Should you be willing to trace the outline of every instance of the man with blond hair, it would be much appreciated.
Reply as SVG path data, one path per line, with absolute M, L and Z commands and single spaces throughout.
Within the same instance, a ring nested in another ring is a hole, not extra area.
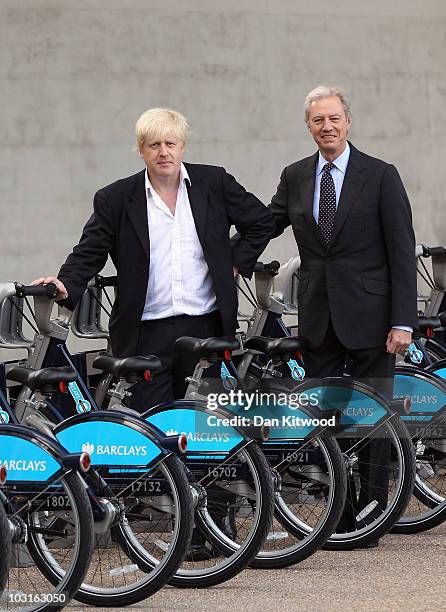
M 247 191 L 221 167 L 183 163 L 188 127 L 187 121 L 182 114 L 167 108 L 152 108 L 143 113 L 136 123 L 136 148 L 146 167 L 133 176 L 121 179 L 99 190 L 94 197 L 94 211 L 84 228 L 80 241 L 61 268 L 57 277 L 43 277 L 33 282 L 38 283 L 56 282 L 59 297 L 71 309 L 78 302 L 89 280 L 102 269 L 109 254 L 117 270 L 117 295 L 110 319 L 110 338 L 114 355 L 121 356 L 154 354 L 160 357 L 164 368 L 146 388 L 145 398 L 134 392 L 131 407 L 141 410 L 157 403 L 184 396 L 185 378 L 193 372 L 194 364 L 189 355 L 184 356 L 174 353 L 174 341 L 181 336 L 209 337 L 234 334 L 237 326 L 237 298 L 234 274 L 238 272 L 247 277 L 251 276 L 255 263 L 271 237 L 274 227 L 272 215 L 256 197 Z M 229 234 L 232 225 L 242 236 L 235 245 L 231 245 Z
M 281 234 L 288 225 L 292 226 L 301 259 L 298 293 L 299 333 L 309 340 L 309 348 L 305 354 L 305 366 L 308 377 L 341 376 L 348 360 L 351 374 L 372 384 L 388 396 L 392 396 L 395 354 L 406 350 L 411 341 L 411 333 L 417 319 L 414 238 L 409 201 L 398 173 L 394 166 L 358 151 L 346 138 L 352 121 L 348 97 L 341 88 L 322 85 L 311 91 L 305 99 L 305 122 L 319 149 L 315 154 L 290 165 L 283 170 L 278 188 L 269 207 L 277 222 L 276 236 Z M 360 518 L 377 506 L 376 512 L 383 510 L 387 504 L 389 445 L 388 440 L 376 440 L 366 444 L 360 454 L 361 489 L 359 499 L 353 495 L 348 499 L 340 531 L 350 532 L 360 528 Z M 372 468 L 372 464 L 381 465 L 381 469 Z

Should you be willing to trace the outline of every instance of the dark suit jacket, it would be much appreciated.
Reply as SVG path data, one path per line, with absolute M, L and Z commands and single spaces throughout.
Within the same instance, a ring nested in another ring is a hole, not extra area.
M 149 269 L 149 238 L 144 177 L 145 170 L 105 187 L 97 192 L 94 199 L 94 212 L 85 226 L 79 243 L 68 257 L 58 275 L 68 291 L 67 306 L 73 308 L 80 298 L 89 280 L 104 267 L 109 253 L 117 271 L 118 283 L 117 295 L 110 321 L 110 336 L 114 355 L 122 356 L 136 354 L 140 324 L 145 302 Z M 243 275 L 251 277 L 255 263 L 271 237 L 275 226 L 271 213 L 256 197 L 249 193 L 223 168 L 205 165 L 185 164 L 190 178 L 188 185 L 189 198 L 198 236 L 210 271 L 225 334 L 234 335 L 237 324 L 237 298 L 232 266 L 237 266 Z M 241 235 L 241 240 L 231 248 L 229 233 L 232 224 Z
M 331 242 L 327 249 L 313 215 L 313 203 L 315 176 L 318 152 L 283 169 L 279 186 L 269 208 L 275 217 L 277 226 L 275 235 L 279 235 L 291 223 L 301 258 L 300 279 L 298 292 L 299 332 L 310 340 L 310 346 L 314 348 L 322 343 L 330 316 L 337 337 L 346 348 L 363 349 L 385 345 L 387 334 L 393 325 L 416 326 L 416 289 L 415 242 L 408 198 L 398 173 L 394 166 L 360 152 L 350 144 L 351 152 L 340 196 Z

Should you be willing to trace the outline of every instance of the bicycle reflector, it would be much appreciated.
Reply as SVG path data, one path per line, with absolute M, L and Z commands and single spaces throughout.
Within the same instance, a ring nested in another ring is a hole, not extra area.
M 150 382 L 151 380 L 151 371 L 149 370 L 145 370 L 143 374 L 144 379 L 146 382 Z
M 187 438 L 186 434 L 183 433 L 178 436 L 178 448 L 180 452 L 180 453 L 184 454 L 186 452 L 187 448 Z
M 410 397 L 406 396 L 407 397 L 394 399 L 389 401 L 389 406 L 392 411 L 398 414 L 410 415 L 411 410 L 411 406 L 412 402 Z
M 84 451 L 80 453 L 70 453 L 64 456 L 62 460 L 62 464 L 65 469 L 74 470 L 79 470 L 84 473 L 90 469 L 91 464 L 91 460 L 90 453 Z
M 0 486 L 2 486 L 6 483 L 7 477 L 7 469 L 5 465 L 1 465 L 0 468 Z
M 80 470 L 84 473 L 88 472 L 91 466 L 91 458 L 90 454 L 86 452 L 82 452 L 79 459 L 79 464 Z
M 177 434 L 176 433 L 164 437 L 160 440 L 161 444 L 165 449 L 175 453 L 179 452 L 181 454 L 185 454 L 187 447 L 187 437 L 185 433 Z
M 68 384 L 64 381 L 60 381 L 59 384 L 59 392 L 62 393 L 67 393 L 68 389 Z
M 270 435 L 271 429 L 269 425 L 262 424 L 261 426 L 260 433 L 261 439 L 262 441 L 266 441 L 268 440 Z
M 425 333 L 426 337 L 426 338 L 430 339 L 433 338 L 434 333 L 433 332 L 433 328 L 429 327 L 430 328 L 427 328 Z
M 232 354 L 231 351 L 226 349 L 224 352 L 224 357 L 225 361 L 230 361 L 231 359 Z

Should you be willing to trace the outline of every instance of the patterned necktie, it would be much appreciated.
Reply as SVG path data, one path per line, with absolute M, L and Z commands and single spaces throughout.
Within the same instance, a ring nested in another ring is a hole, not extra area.
M 324 165 L 320 183 L 320 193 L 319 208 L 318 225 L 322 233 L 326 245 L 328 245 L 330 241 L 336 212 L 336 194 L 334 182 L 330 172 L 334 166 L 331 162 Z

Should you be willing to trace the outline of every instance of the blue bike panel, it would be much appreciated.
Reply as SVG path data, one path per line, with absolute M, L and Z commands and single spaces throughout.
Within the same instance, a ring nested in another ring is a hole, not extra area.
M 317 403 L 316 407 L 323 412 L 325 410 L 337 410 L 341 413 L 340 424 L 348 426 L 374 426 L 385 417 L 388 413 L 386 409 L 379 401 L 359 390 L 346 386 L 327 385 L 322 387 L 306 388 L 306 394 L 314 394 L 317 398 Z
M 396 373 L 394 383 L 394 397 L 403 397 L 407 396 L 411 398 L 411 412 L 420 412 L 428 414 L 434 414 L 443 408 L 446 404 L 446 392 L 439 387 L 433 384 L 428 380 L 407 374 Z M 411 414 L 403 420 L 407 421 L 411 420 Z M 413 421 L 419 420 L 413 414 Z
M 431 372 L 440 377 L 444 379 L 446 379 L 446 367 L 442 366 L 442 367 L 438 369 L 432 368 L 430 370 Z
M 14 481 L 39 482 L 43 482 L 48 480 L 62 468 L 56 459 L 44 449 L 33 442 L 19 437 L 5 434 L 0 434 L 0 465 L 6 465 L 8 476 L 8 483 Z
M 91 419 L 80 423 L 76 423 L 60 431 L 56 435 L 59 442 L 71 453 L 88 452 L 91 456 L 92 464 L 98 466 L 126 466 L 147 465 L 161 453 L 157 445 L 143 434 L 126 425 L 109 421 Z
M 196 410 L 192 408 L 169 408 L 169 410 L 147 415 L 146 420 L 160 429 L 166 436 L 184 433 L 187 438 L 188 444 L 187 451 L 195 451 L 214 452 L 218 451 L 229 452 L 243 440 L 243 439 L 234 427 L 227 425 L 223 425 L 217 422 L 217 415 Z
M 303 439 L 310 435 L 318 426 L 315 422 L 313 418 L 298 408 L 291 406 L 282 407 L 284 413 L 279 417 L 273 413 L 267 416 L 266 413 L 262 413 L 261 407 L 257 406 L 255 415 L 262 414 L 263 422 L 258 424 L 264 424 L 270 427 L 268 440 L 263 443 L 275 443 L 279 440 L 284 439 L 294 439 L 298 440 Z M 254 416 L 254 425 L 257 424 Z

